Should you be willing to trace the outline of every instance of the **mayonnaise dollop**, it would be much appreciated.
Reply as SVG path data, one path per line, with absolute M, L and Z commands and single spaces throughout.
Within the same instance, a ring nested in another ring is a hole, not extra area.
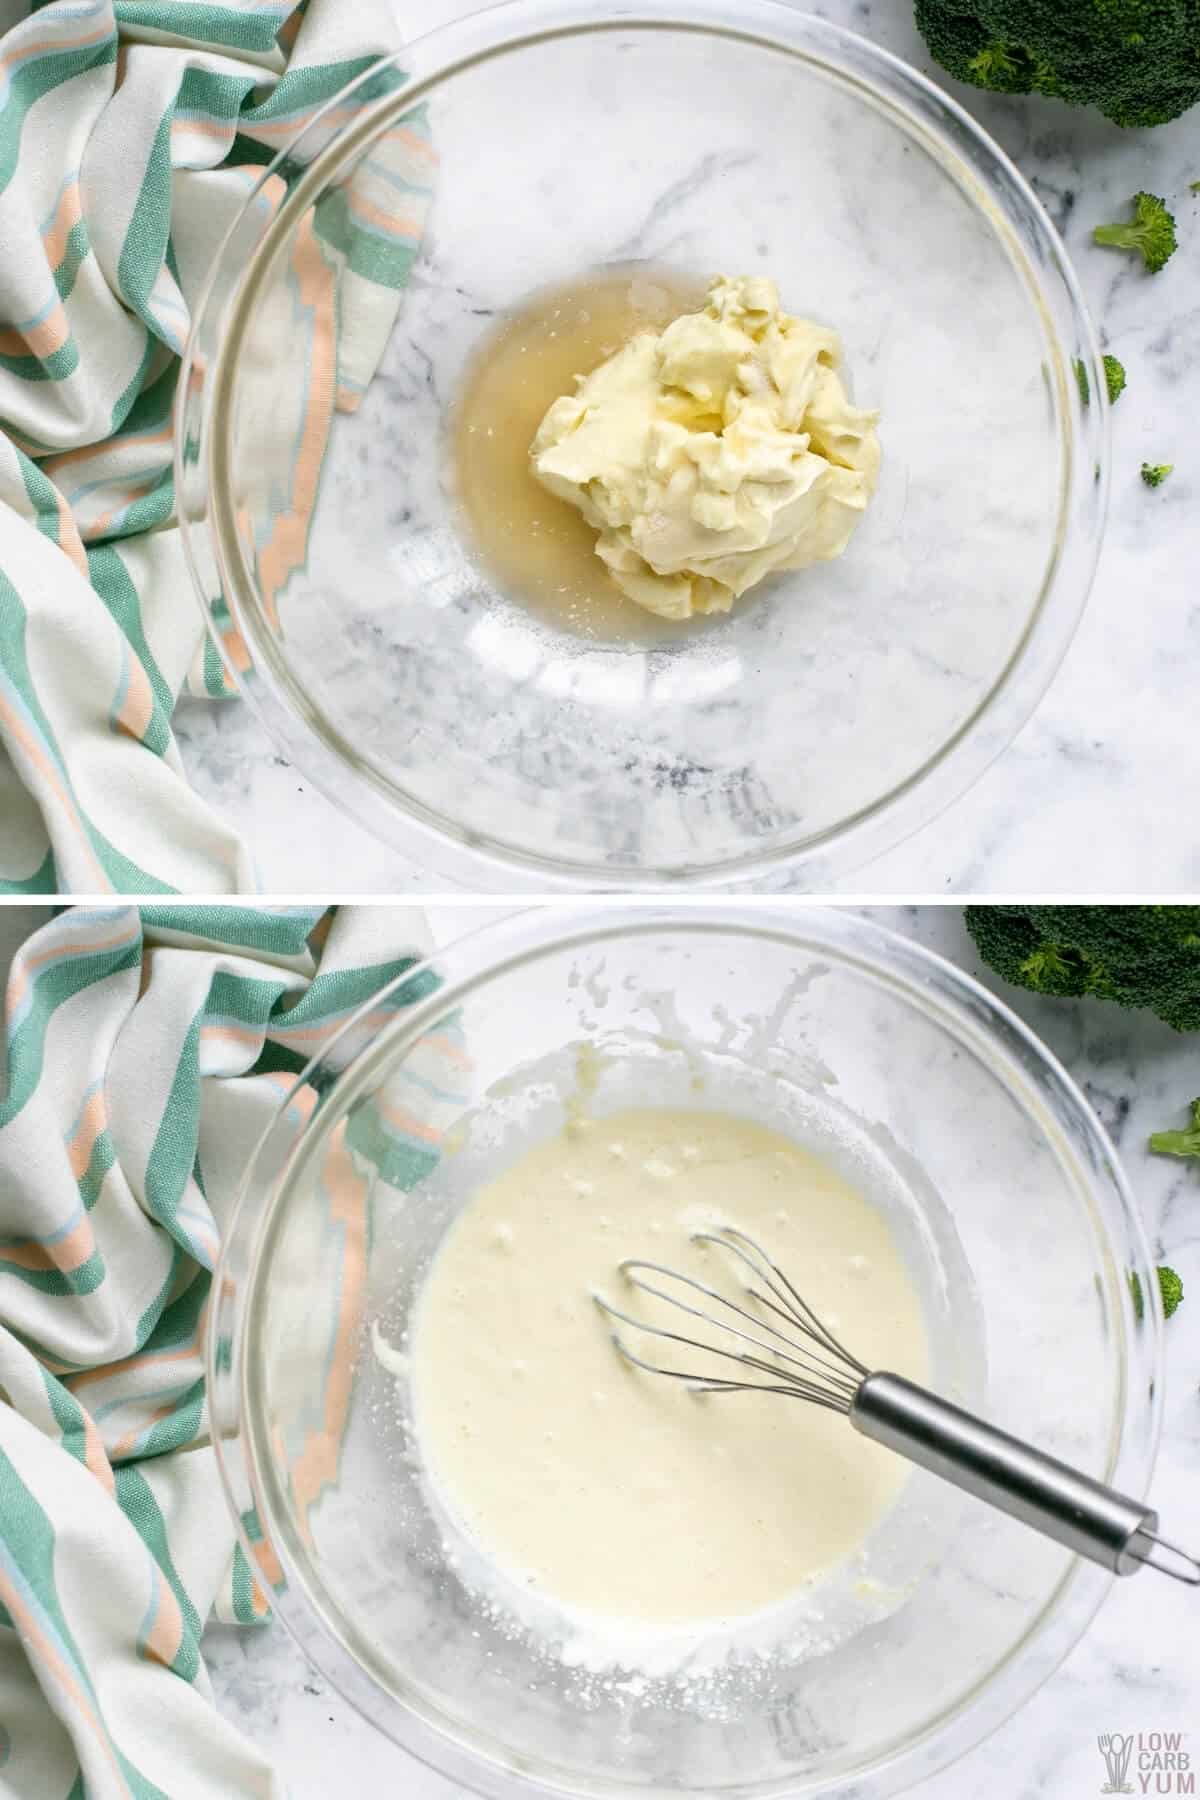
M 875 488 L 880 456 L 875 413 L 851 406 L 838 373 L 842 352 L 837 333 L 781 311 L 776 284 L 763 276 L 714 280 L 703 310 L 677 318 L 661 332 L 642 332 L 549 407 L 529 449 L 536 475 L 546 488 L 576 506 L 599 534 L 596 549 L 617 584 L 635 603 L 668 619 L 729 610 L 734 599 L 769 574 L 840 556 Z

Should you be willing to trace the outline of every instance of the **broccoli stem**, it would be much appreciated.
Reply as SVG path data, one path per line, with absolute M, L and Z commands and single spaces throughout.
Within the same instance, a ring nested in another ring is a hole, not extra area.
M 1154 1133 L 1149 1140 L 1149 1147 L 1152 1152 L 1186 1158 L 1193 1157 L 1200 1159 L 1200 1098 L 1192 1102 L 1190 1124 L 1182 1130 L 1173 1130 Z

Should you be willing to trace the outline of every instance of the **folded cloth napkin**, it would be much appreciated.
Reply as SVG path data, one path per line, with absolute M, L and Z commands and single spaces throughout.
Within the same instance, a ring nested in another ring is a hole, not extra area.
M 283 1793 L 263 1757 L 213 1710 L 199 1645 L 206 1618 L 256 1623 L 268 1609 L 232 1533 L 207 1432 L 202 1340 L 215 1257 L 245 1161 L 305 1062 L 351 1013 L 407 968 L 426 946 L 417 910 L 163 906 L 83 906 L 52 915 L 17 948 L 7 982 L 0 1087 L 0 1795 L 29 1800 L 218 1800 Z M 424 991 L 416 981 L 378 1003 L 395 1008 Z
M 230 826 L 186 785 L 170 722 L 180 691 L 217 698 L 227 693 L 221 660 L 204 638 L 174 519 L 170 426 L 176 377 L 194 303 L 222 236 L 269 163 L 332 94 L 398 47 L 391 0 L 50 0 L 0 38 L 0 893 L 242 892 L 256 885 L 251 857 Z M 418 166 L 382 170 L 369 206 L 334 209 L 316 227 L 317 249 L 336 286 L 336 408 L 352 407 L 372 374 L 423 226 L 425 196 Z M 289 342 L 275 371 L 257 371 L 284 397 L 304 386 Z M 405 143 L 397 136 L 372 159 L 410 157 L 424 126 L 414 116 Z M 390 68 L 357 89 L 354 107 L 404 79 Z M 264 201 L 277 205 L 286 180 L 272 176 Z M 316 130 L 305 139 L 305 155 L 320 147 Z

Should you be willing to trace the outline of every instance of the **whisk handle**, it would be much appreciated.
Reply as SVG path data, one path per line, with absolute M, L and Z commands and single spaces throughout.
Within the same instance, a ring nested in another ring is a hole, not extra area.
M 1130 1574 L 1146 1562 L 1185 1581 L 1200 1582 L 1200 1565 L 1180 1551 L 1181 1567 L 1169 1566 L 1160 1553 L 1174 1550 L 1156 1538 L 1158 1518 L 1154 1509 L 1125 1496 L 903 1378 L 889 1373 L 874 1373 L 863 1380 L 850 1407 L 850 1421 L 864 1434 L 1120 1576 Z

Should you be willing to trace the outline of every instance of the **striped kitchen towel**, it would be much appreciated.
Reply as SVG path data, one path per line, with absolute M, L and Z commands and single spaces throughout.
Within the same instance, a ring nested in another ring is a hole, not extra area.
M 171 459 L 172 400 L 190 313 L 221 237 L 271 162 L 332 95 L 397 47 L 393 0 L 49 0 L 0 37 L 0 893 L 242 892 L 256 885 L 249 853 L 225 821 L 187 787 L 170 723 L 181 690 L 216 699 L 228 692 L 220 658 L 204 638 L 175 523 Z M 386 339 L 423 227 L 430 162 L 420 109 L 372 155 L 373 175 L 355 172 L 314 221 L 311 253 L 333 298 L 307 324 L 322 367 L 334 365 L 325 416 L 306 421 L 307 445 L 321 447 L 334 410 L 355 405 Z M 302 391 L 306 343 L 298 327 L 277 350 L 277 367 L 256 370 L 286 409 Z M 288 502 L 290 556 L 304 556 L 304 485 Z M 404 79 L 389 67 L 356 89 L 351 108 Z M 285 175 L 271 176 L 259 198 L 269 208 L 285 193 Z M 311 156 L 321 137 L 311 130 L 302 149 Z
M 379 995 L 356 1031 L 364 1032 L 430 987 L 425 971 L 391 995 L 380 993 L 424 948 L 424 921 L 413 908 L 254 908 L 250 906 L 84 906 L 52 914 L 17 947 L 8 978 L 0 1065 L 0 1794 L 27 1800 L 222 1800 L 282 1793 L 264 1758 L 212 1709 L 199 1640 L 207 1616 L 253 1624 L 268 1608 L 233 1537 L 208 1435 L 201 1348 L 215 1256 L 249 1153 L 291 1089 L 288 1117 L 302 1123 L 321 1097 L 294 1075 L 353 1011 Z M 330 1261 L 330 1292 L 347 1292 L 356 1248 L 369 1240 L 367 1172 L 394 1186 L 414 1185 L 436 1153 L 430 1130 L 408 1135 L 415 1161 L 401 1169 L 396 1134 L 373 1145 L 374 1128 L 345 1151 L 357 1179 L 342 1184 L 322 1256 Z M 307 1505 L 337 1476 L 329 1431 L 321 1430 L 324 1459 L 309 1485 Z M 330 1357 L 316 1344 L 316 1362 L 335 1371 L 346 1306 L 329 1320 Z M 327 1408 L 306 1391 L 307 1414 L 325 1419 Z

